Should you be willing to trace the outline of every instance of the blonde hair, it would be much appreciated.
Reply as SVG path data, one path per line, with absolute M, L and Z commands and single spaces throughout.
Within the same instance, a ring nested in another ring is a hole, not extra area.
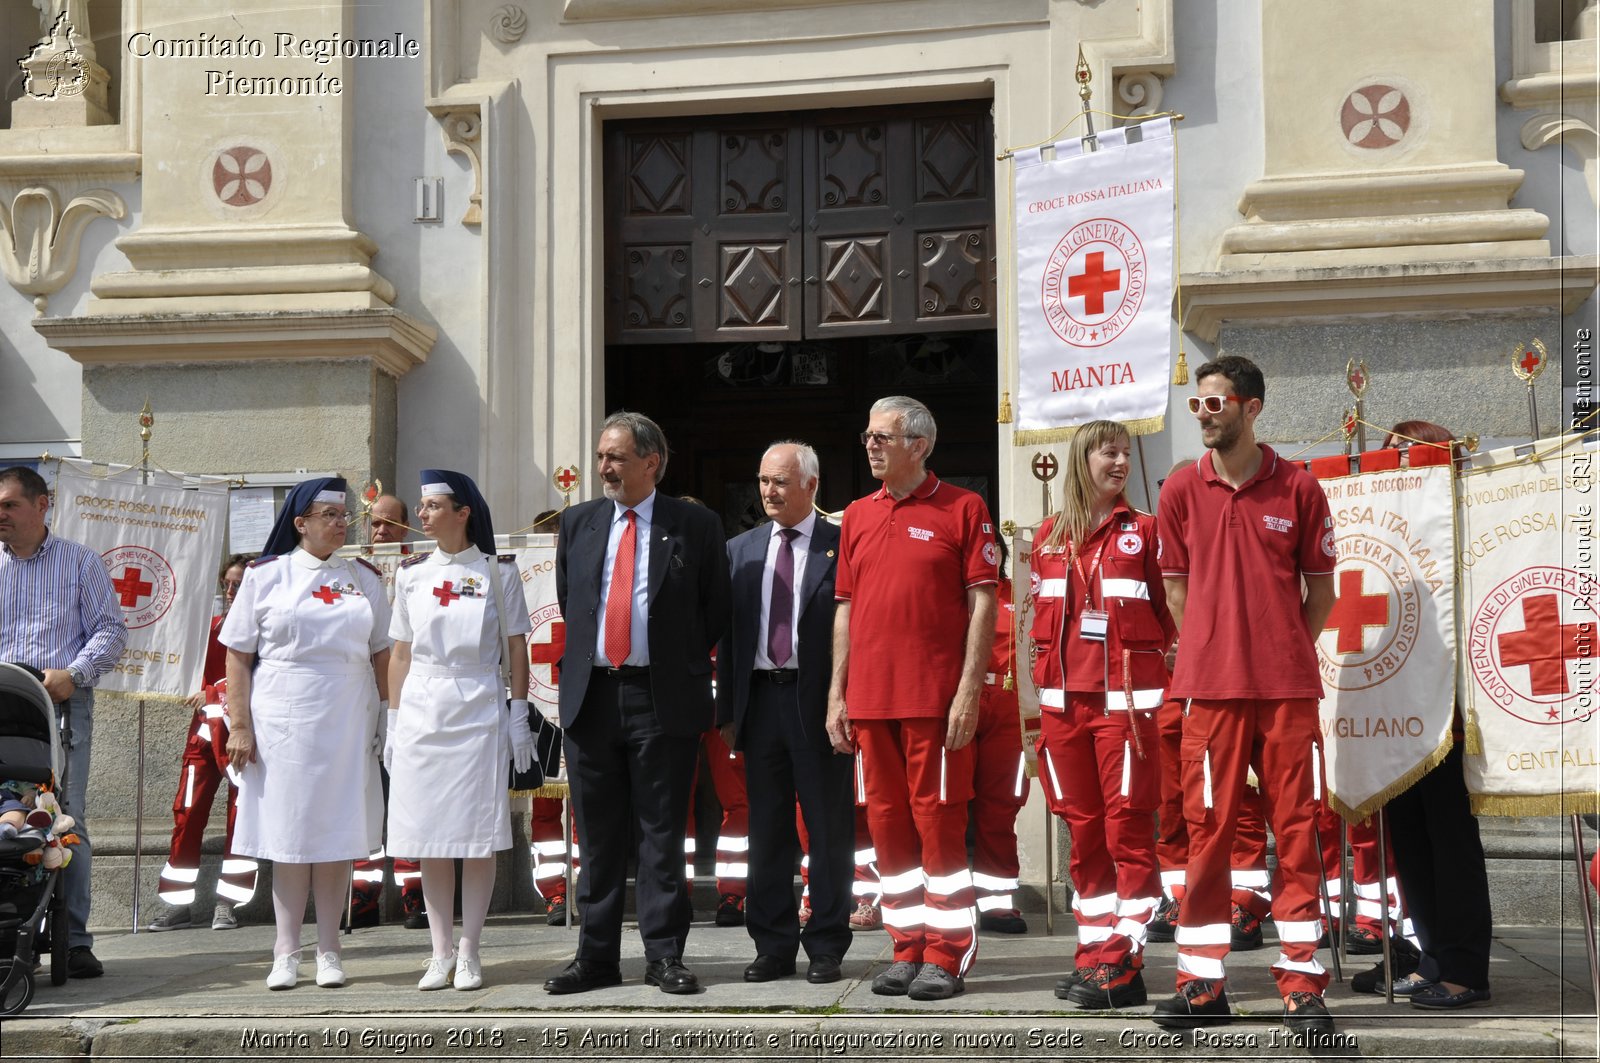
M 1126 441 L 1130 438 L 1127 429 L 1117 421 L 1095 420 L 1080 426 L 1071 437 L 1066 456 L 1060 509 L 1055 515 L 1050 533 L 1040 545 L 1059 549 L 1071 543 L 1080 543 L 1094 530 L 1091 526 L 1093 510 L 1098 499 L 1089 472 L 1088 455 L 1108 442 L 1119 439 Z M 1119 492 L 1117 498 L 1125 502 L 1125 493 Z

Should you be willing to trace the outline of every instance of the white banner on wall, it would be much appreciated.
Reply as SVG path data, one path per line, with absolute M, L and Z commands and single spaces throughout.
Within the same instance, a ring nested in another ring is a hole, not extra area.
M 1481 738 L 1481 754 L 1469 749 L 1465 761 L 1468 788 L 1475 812 L 1520 816 L 1600 811 L 1596 790 L 1600 783 L 1600 657 L 1595 610 L 1600 601 L 1594 534 L 1596 453 L 1574 440 L 1539 440 L 1532 454 L 1519 458 L 1512 447 L 1490 452 L 1463 478 L 1461 515 L 1462 631 L 1467 643 L 1462 658 L 1462 688 Z
M 1101 418 L 1124 422 L 1135 434 L 1161 431 L 1169 393 L 1175 182 L 1172 120 L 1163 118 L 1098 134 L 1098 150 L 1086 151 L 1078 138 L 1049 147 L 1016 153 L 1014 217 L 1017 278 L 1018 380 L 1014 443 L 1027 445 L 1064 439 L 1075 425 Z
M 210 620 L 228 510 L 228 487 L 222 480 L 186 489 L 177 479 L 153 473 L 154 483 L 140 484 L 137 473 L 125 472 L 111 478 L 97 478 L 70 464 L 62 463 L 57 479 L 52 531 L 102 555 L 130 634 L 120 662 L 98 681 L 97 688 L 159 699 L 184 699 L 200 689 Z
M 1360 820 L 1411 785 L 1443 758 L 1450 748 L 1456 660 L 1452 469 L 1443 465 L 1340 477 L 1321 481 L 1332 515 L 1336 547 L 1335 604 L 1315 645 L 1326 693 L 1319 708 L 1331 805 L 1349 818 Z

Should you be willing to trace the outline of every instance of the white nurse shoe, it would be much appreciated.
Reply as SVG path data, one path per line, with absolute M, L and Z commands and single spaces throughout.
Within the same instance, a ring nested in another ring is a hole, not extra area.
M 478 959 L 461 956 L 458 960 L 454 980 L 454 989 L 459 990 L 475 990 L 480 988 L 483 983 L 481 964 Z
M 450 984 L 457 965 L 457 954 L 453 951 L 448 958 L 431 957 L 423 975 L 416 986 L 423 991 L 440 990 Z
M 295 952 L 276 956 L 265 983 L 270 990 L 283 990 L 292 988 L 298 983 L 299 969 L 299 953 Z

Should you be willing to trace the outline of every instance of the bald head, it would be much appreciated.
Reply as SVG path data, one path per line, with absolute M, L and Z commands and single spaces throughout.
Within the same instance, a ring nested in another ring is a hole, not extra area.
M 370 527 L 369 542 L 375 544 L 404 542 L 409 530 L 406 525 L 407 511 L 404 502 L 394 495 L 386 494 L 373 501 L 369 511 Z
M 812 511 L 819 481 L 817 457 L 813 449 L 806 444 L 785 440 L 770 446 L 761 460 L 758 478 L 758 488 L 766 515 L 782 527 L 795 527 Z

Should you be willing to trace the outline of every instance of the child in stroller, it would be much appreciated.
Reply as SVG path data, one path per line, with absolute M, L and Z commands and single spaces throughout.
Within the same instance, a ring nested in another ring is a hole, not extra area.
M 47 918 L 51 921 L 51 984 L 63 985 L 67 977 L 67 917 L 64 883 L 58 867 L 48 867 L 39 854 L 50 842 L 50 829 L 39 827 L 37 836 L 29 833 L 24 813 L 24 829 L 12 838 L 0 839 L 0 1016 L 18 1015 L 26 1008 L 34 993 L 34 935 Z M 64 788 L 62 749 L 57 731 L 54 707 L 38 672 L 21 665 L 0 663 L 0 779 L 12 780 L 47 797 Z

